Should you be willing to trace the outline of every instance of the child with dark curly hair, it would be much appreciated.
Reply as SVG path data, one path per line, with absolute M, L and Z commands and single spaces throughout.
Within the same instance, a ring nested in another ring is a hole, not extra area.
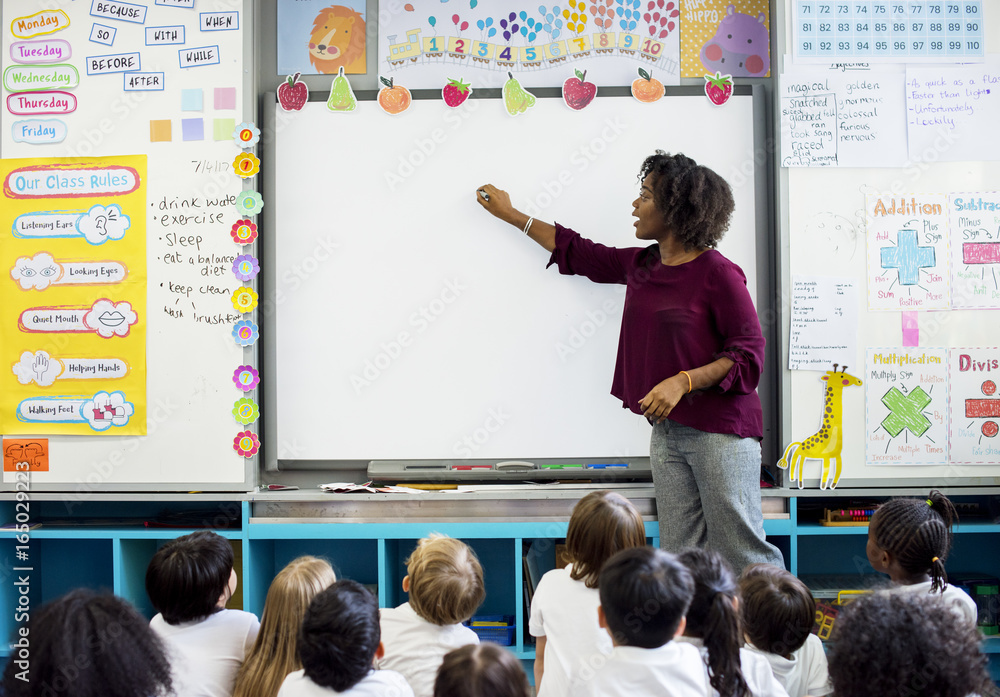
M 950 604 L 954 612 L 974 624 L 977 619 L 977 607 L 974 600 L 962 590 L 948 584 L 944 563 L 950 550 L 952 541 L 952 526 L 957 522 L 958 516 L 953 503 L 939 491 L 934 490 L 924 499 L 902 498 L 889 500 L 878 508 L 870 520 L 866 552 L 869 561 L 877 572 L 888 574 L 893 584 L 892 593 L 940 594 Z
M 832 634 L 829 651 L 829 669 L 836 697 L 961 697 L 998 694 L 988 675 L 986 657 L 981 650 L 981 636 L 974 626 L 957 618 L 946 600 L 937 595 L 877 593 L 857 599 L 840 611 Z
M 139 612 L 126 601 L 112 594 L 100 594 L 88 589 L 77 589 L 44 605 L 18 633 L 21 638 L 30 637 L 30 660 L 19 659 L 18 637 L 13 638 L 0 689 L 5 697 L 157 697 L 175 694 L 170 665 L 163 644 Z
M 642 248 L 611 248 L 592 241 L 563 226 L 535 220 L 513 207 L 507 193 L 489 184 L 479 187 L 475 200 L 492 215 L 520 229 L 549 252 L 560 273 L 582 275 L 595 282 L 623 284 L 626 289 L 617 360 L 611 391 L 632 412 L 645 416 L 652 426 L 650 457 L 659 517 L 661 547 L 669 551 L 708 546 L 721 552 L 737 572 L 754 561 L 784 566 L 780 551 L 765 540 L 760 499 L 761 440 L 763 433 L 762 408 L 756 390 L 763 367 L 765 342 L 743 271 L 715 249 L 727 228 L 735 205 L 730 187 L 720 175 L 683 155 L 658 151 L 643 162 L 639 170 L 640 192 L 632 205 L 636 238 L 649 244 Z

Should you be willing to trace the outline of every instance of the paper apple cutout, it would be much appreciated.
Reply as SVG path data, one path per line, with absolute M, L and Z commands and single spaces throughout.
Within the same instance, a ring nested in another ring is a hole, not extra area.
M 571 77 L 564 81 L 563 86 L 563 97 L 566 105 L 575 110 L 580 110 L 587 106 L 593 100 L 597 93 L 597 88 L 596 84 L 585 81 L 586 71 L 575 70 L 575 76 Z
M 279 104 L 284 111 L 297 111 L 302 109 L 304 105 L 308 100 L 308 86 L 303 82 L 299 81 L 300 73 L 295 73 L 295 75 L 290 77 L 277 88 L 277 95 Z

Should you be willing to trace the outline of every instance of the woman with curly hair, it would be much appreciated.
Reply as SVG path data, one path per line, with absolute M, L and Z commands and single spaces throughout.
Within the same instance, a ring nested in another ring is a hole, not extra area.
M 829 647 L 829 669 L 835 697 L 965 697 L 969 695 L 996 695 L 997 691 L 990 681 L 986 657 L 981 650 L 981 636 L 973 623 L 957 617 L 949 603 L 938 595 L 880 592 L 855 600 L 839 612 Z
M 764 360 L 764 339 L 742 270 L 715 249 L 728 226 L 735 205 L 729 185 L 714 171 L 681 154 L 670 155 L 658 150 L 641 164 L 639 197 L 632 203 L 636 238 L 650 244 L 639 248 L 614 248 L 595 243 L 560 225 L 535 220 L 512 206 L 508 194 L 489 184 L 479 187 L 476 199 L 492 215 L 520 229 L 549 252 L 560 273 L 582 275 L 595 282 L 623 284 L 627 287 L 612 392 L 629 410 L 646 417 L 652 426 L 650 458 L 656 493 L 661 547 L 675 553 L 686 547 L 709 547 L 720 552 L 738 572 L 755 561 L 784 566 L 781 552 L 765 540 L 760 499 L 760 441 L 763 433 L 762 408 L 756 391 Z
M 170 664 L 161 641 L 149 626 L 148 620 L 126 601 L 112 594 L 99 594 L 89 589 L 78 589 L 47 603 L 12 640 L 12 652 L 0 683 L 0 693 L 8 697 L 156 697 L 174 694 Z M 19 662 L 18 637 L 27 638 L 30 644 L 30 655 Z

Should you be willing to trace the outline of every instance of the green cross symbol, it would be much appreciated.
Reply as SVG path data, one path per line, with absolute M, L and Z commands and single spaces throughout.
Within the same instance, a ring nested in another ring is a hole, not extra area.
M 909 429 L 911 433 L 919 437 L 925 433 L 930 427 L 931 423 L 921 412 L 932 400 L 921 387 L 918 386 L 911 391 L 909 395 L 905 395 L 893 386 L 882 398 L 882 403 L 890 410 L 890 414 L 880 423 L 892 437 L 896 437 L 904 429 Z

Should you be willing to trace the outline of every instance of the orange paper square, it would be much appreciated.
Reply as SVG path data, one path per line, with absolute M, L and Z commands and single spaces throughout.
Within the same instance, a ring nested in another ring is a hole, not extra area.
M 28 438 L 20 439 L 4 438 L 2 442 L 3 448 L 3 472 L 49 472 L 48 438 Z
M 150 142 L 168 142 L 172 140 L 171 124 L 171 120 L 150 120 Z

